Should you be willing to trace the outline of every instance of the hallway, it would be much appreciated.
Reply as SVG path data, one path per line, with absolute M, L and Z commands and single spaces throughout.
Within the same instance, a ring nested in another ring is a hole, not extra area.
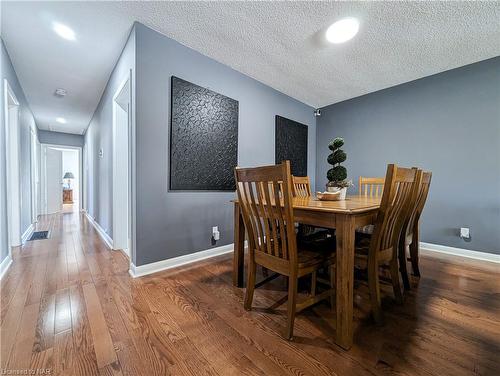
M 422 257 L 423 276 L 418 288 L 411 291 L 404 306 L 388 305 L 385 327 L 375 327 L 367 317 L 366 288 L 361 285 L 356 291 L 356 327 L 355 344 L 350 352 L 339 351 L 328 334 L 333 332 L 333 317 L 327 304 L 319 305 L 298 316 L 295 342 L 287 342 L 281 338 L 285 315 L 270 305 L 285 292 L 285 284 L 279 279 L 265 289 L 256 290 L 254 311 L 244 314 L 242 299 L 244 290 L 231 286 L 231 257 L 225 256 L 134 280 L 128 275 L 128 261 L 122 253 L 108 250 L 93 227 L 80 213 L 68 211 L 62 214 L 41 217 L 36 230 L 50 230 L 50 239 L 30 242 L 13 254 L 14 263 L 1 283 L 1 369 L 16 370 L 36 369 L 49 370 L 51 375 L 132 375 L 201 374 L 269 374 L 329 374 L 354 375 L 394 373 L 456 375 L 469 374 L 492 375 L 499 369 L 498 353 L 500 345 L 498 297 L 500 293 L 500 274 L 496 265 L 441 255 L 439 259 Z

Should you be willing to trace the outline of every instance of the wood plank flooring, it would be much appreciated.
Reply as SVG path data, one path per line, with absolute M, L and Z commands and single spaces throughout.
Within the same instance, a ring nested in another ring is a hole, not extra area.
M 286 294 L 285 280 L 278 278 L 272 283 L 256 290 L 253 312 L 243 310 L 243 289 L 234 288 L 231 283 L 231 256 L 224 256 L 133 280 L 128 273 L 128 259 L 120 252 L 108 250 L 90 223 L 80 214 L 71 212 L 41 217 L 36 230 L 51 230 L 51 239 L 30 242 L 14 252 L 14 263 L 1 282 L 0 307 L 1 336 L 0 367 L 2 374 L 16 370 L 47 370 L 53 375 L 394 375 L 500 375 L 500 269 L 498 265 L 472 261 L 450 256 L 422 257 L 421 281 L 412 280 L 413 289 L 406 297 L 404 306 L 393 303 L 390 287 L 384 287 L 385 326 L 378 327 L 370 320 L 366 283 L 360 282 L 355 289 L 355 336 L 353 349 L 346 352 L 334 344 L 335 316 L 325 302 L 304 311 L 296 318 L 295 339 L 292 343 L 282 339 L 285 326 L 285 307 L 276 304 Z

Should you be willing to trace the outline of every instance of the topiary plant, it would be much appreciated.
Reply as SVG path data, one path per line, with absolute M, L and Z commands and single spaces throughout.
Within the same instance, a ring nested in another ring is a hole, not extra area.
M 350 182 L 346 181 L 347 177 L 347 171 L 345 167 L 341 165 L 347 158 L 347 154 L 340 148 L 344 145 L 344 139 L 337 137 L 330 142 L 328 146 L 332 153 L 328 155 L 327 162 L 333 166 L 327 173 L 327 177 L 329 182 L 326 186 L 331 187 L 344 188 L 350 186 Z

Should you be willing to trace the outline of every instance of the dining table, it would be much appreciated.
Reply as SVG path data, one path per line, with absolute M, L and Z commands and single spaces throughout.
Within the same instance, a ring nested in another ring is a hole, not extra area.
M 345 200 L 335 201 L 321 201 L 314 196 L 293 198 L 293 214 L 295 222 L 330 229 L 335 229 L 336 239 L 336 318 L 335 343 L 347 350 L 353 345 L 353 297 L 354 275 L 355 241 L 355 233 L 357 228 L 374 223 L 380 204 L 381 198 L 367 195 L 348 195 Z M 233 200 L 234 208 L 234 240 L 233 271 L 233 286 L 243 287 L 245 242 L 245 227 L 238 200 Z

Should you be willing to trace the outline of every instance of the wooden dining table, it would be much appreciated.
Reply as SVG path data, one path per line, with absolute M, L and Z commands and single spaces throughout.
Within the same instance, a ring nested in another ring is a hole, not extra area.
M 293 197 L 293 213 L 295 222 L 326 228 L 336 229 L 336 333 L 335 342 L 344 349 L 349 349 L 353 342 L 353 295 L 354 275 L 355 229 L 359 227 L 374 223 L 375 217 L 380 205 L 380 197 L 373 197 L 361 195 L 352 195 L 341 201 L 320 201 L 314 197 Z M 233 260 L 233 285 L 243 288 L 244 266 L 244 256 L 245 228 L 238 201 L 234 199 L 234 242 L 235 246 Z

